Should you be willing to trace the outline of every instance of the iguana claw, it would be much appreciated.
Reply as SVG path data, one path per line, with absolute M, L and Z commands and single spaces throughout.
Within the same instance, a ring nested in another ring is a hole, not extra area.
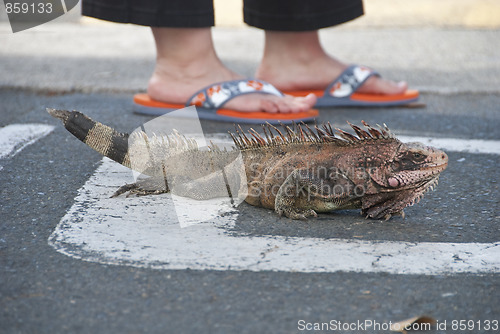
M 118 189 L 111 197 L 111 198 L 119 196 L 125 193 L 127 193 L 126 197 L 129 197 L 133 195 L 138 196 L 153 195 L 165 193 L 168 193 L 169 191 L 166 185 L 162 179 L 149 178 L 147 179 L 139 180 L 138 182 L 130 184 L 126 184 Z

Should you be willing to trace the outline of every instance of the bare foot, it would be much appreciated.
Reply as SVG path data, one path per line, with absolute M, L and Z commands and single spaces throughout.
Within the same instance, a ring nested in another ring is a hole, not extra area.
M 241 79 L 242 77 L 226 68 L 216 55 L 211 38 L 210 28 L 190 29 L 160 28 L 152 28 L 157 48 L 157 57 L 155 69 L 148 85 L 148 94 L 151 98 L 159 101 L 184 104 L 197 91 L 212 84 L 223 81 Z M 223 107 L 229 109 L 245 112 L 253 112 L 260 111 L 272 113 L 292 113 L 305 112 L 311 109 L 316 102 L 316 98 L 312 93 L 308 96 L 299 98 L 290 96 L 281 97 L 265 94 L 247 94 L 235 98 L 227 102 Z
M 349 66 L 330 56 L 322 49 L 317 32 L 278 32 L 266 31 L 266 40 L 264 56 L 256 74 L 257 78 L 271 83 L 281 90 L 288 91 L 310 89 L 318 89 L 323 90 Z M 370 77 L 356 92 L 363 93 L 391 95 L 404 93 L 408 87 L 406 82 L 395 82 L 377 77 Z
M 187 73 L 179 69 L 166 69 L 158 64 L 148 84 L 148 95 L 153 99 L 160 101 L 183 104 L 197 91 L 202 88 L 218 82 L 241 79 L 242 77 L 222 66 L 211 66 L 205 67 L 205 73 L 201 69 L 197 74 L 192 76 Z M 305 97 L 297 97 L 287 96 L 281 97 L 265 94 L 247 94 L 233 99 L 227 102 L 224 106 L 225 109 L 230 109 L 245 112 L 255 112 L 260 111 L 272 113 L 292 113 L 305 112 L 311 109 L 316 102 L 316 97 L 312 94 Z

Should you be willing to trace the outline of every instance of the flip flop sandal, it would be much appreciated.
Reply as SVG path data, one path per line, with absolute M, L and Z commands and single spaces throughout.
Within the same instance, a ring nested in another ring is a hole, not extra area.
M 313 121 L 318 115 L 318 111 L 313 109 L 306 112 L 294 113 L 269 113 L 260 111 L 256 112 L 244 112 L 221 108 L 230 100 L 241 95 L 258 93 L 261 94 L 269 94 L 282 97 L 284 95 L 272 85 L 264 81 L 249 79 L 242 79 L 217 83 L 199 90 L 189 98 L 185 105 L 162 102 L 151 99 L 147 94 L 136 94 L 134 97 L 134 112 L 136 113 L 157 116 L 192 105 L 196 106 L 198 116 L 200 119 L 242 123 L 264 123 L 268 122 L 272 124 L 282 123 L 303 122 Z
M 374 107 L 379 106 L 392 106 L 408 104 L 417 101 L 420 93 L 416 90 L 408 90 L 402 94 L 392 95 L 355 93 L 369 77 L 376 76 L 381 77 L 376 71 L 363 66 L 354 65 L 350 66 L 324 90 L 311 90 L 291 91 L 285 93 L 295 96 L 305 96 L 313 92 L 318 98 L 315 107 L 360 106 Z

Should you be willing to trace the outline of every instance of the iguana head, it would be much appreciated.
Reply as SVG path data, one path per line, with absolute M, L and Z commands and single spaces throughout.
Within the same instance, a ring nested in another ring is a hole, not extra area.
M 375 128 L 362 121 L 365 130 L 348 122 L 357 135 L 351 134 L 340 129 L 333 129 L 329 123 L 311 128 L 305 124 L 295 125 L 294 129 L 284 126 L 283 132 L 269 124 L 264 127 L 265 139 L 252 129 L 247 137 L 239 127 L 233 137 L 236 147 L 241 150 L 263 150 L 261 148 L 292 145 L 298 154 L 299 160 L 302 164 L 308 151 L 321 153 L 313 157 L 319 170 L 314 172 L 321 176 L 324 168 L 331 169 L 331 173 L 320 182 L 321 194 L 314 199 L 323 203 L 327 211 L 333 206 L 348 208 L 361 208 L 366 217 L 381 219 L 399 213 L 406 207 L 412 205 L 420 199 L 428 189 L 432 189 L 437 183 L 439 175 L 447 166 L 448 158 L 443 151 L 417 143 L 403 143 L 394 136 L 386 125 Z M 314 205 L 321 206 L 317 201 Z M 296 145 L 306 143 L 310 145 Z M 323 151 L 318 149 L 324 147 Z
M 396 151 L 393 157 L 384 164 L 379 172 L 372 175 L 372 179 L 379 185 L 389 190 L 402 190 L 419 188 L 437 178 L 442 171 L 447 167 L 448 162 L 448 158 L 445 152 L 416 142 L 410 143 L 402 143 Z
M 386 162 L 370 171 L 370 178 L 376 185 L 377 191 L 367 195 L 362 201 L 363 212 L 369 217 L 377 218 L 390 217 L 390 215 L 401 212 L 405 207 L 410 206 L 419 201 L 427 190 L 432 189 L 437 185 L 440 172 L 444 171 L 448 164 L 448 157 L 445 152 L 432 147 L 426 146 L 417 142 L 410 143 L 400 143 L 390 158 Z

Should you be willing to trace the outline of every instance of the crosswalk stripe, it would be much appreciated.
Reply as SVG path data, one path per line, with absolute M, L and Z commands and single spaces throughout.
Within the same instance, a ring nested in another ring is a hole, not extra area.
M 276 235 L 258 236 L 233 236 L 230 231 L 238 216 L 237 211 L 224 214 L 209 222 L 181 228 L 170 196 L 166 195 L 132 198 L 109 198 L 110 194 L 119 186 L 132 181 L 130 170 L 106 158 L 96 172 L 80 190 L 73 206 L 62 219 L 49 239 L 49 243 L 58 251 L 69 256 L 98 263 L 165 269 L 230 270 L 310 272 L 332 272 L 339 271 L 362 272 L 383 272 L 395 274 L 416 274 L 433 275 L 463 273 L 500 273 L 500 242 L 490 243 L 463 243 L 383 241 L 289 237 Z M 186 205 L 188 211 L 203 215 L 203 206 L 187 200 Z
M 479 154 L 493 154 L 500 155 L 500 141 L 496 140 L 467 139 L 448 138 L 430 137 L 407 136 L 397 136 L 402 142 L 420 142 L 426 145 L 442 149 L 446 151 Z
M 17 154 L 26 147 L 34 143 L 41 138 L 42 138 L 50 133 L 54 130 L 54 126 L 42 124 L 10 124 L 0 129 L 0 160 L 10 158 Z M 0 171 L 3 167 L 0 164 Z

